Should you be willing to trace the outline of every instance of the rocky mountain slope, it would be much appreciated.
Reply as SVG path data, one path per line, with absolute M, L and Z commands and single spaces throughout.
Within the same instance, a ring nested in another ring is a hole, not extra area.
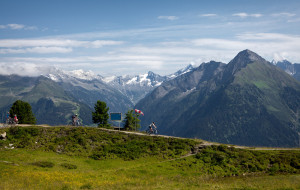
M 299 142 L 300 122 L 300 83 L 280 69 L 271 64 L 255 53 L 248 50 L 244 50 L 237 55 L 233 60 L 226 65 L 221 63 L 211 62 L 202 65 L 193 71 L 171 80 L 164 83 L 143 99 L 135 106 L 143 111 L 145 115 L 142 120 L 142 126 L 147 126 L 151 121 L 156 121 L 160 129 L 160 133 L 185 137 L 194 137 L 212 141 L 253 146 L 300 146 Z

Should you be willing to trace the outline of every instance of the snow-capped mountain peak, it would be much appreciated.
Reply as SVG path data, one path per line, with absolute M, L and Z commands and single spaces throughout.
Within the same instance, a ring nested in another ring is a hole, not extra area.
M 104 81 L 107 83 L 113 84 L 118 84 L 122 86 L 134 85 L 135 86 L 147 86 L 152 87 L 160 85 L 160 84 L 168 78 L 164 77 L 163 77 L 154 73 L 150 71 L 148 73 L 131 76 L 127 75 L 121 76 L 117 76 L 107 77 L 103 78 L 103 82 Z
M 189 65 L 182 69 L 181 69 L 174 73 L 170 75 L 167 76 L 171 79 L 179 76 L 191 71 L 195 68 L 192 64 L 189 64 Z
M 272 60 L 272 62 L 271 63 L 282 69 L 290 75 L 294 75 L 296 72 L 295 68 L 293 64 L 287 60 L 283 59 L 285 60 L 279 61 Z
M 54 81 L 59 82 L 66 82 L 77 86 L 80 85 L 84 86 L 90 89 L 95 88 L 88 85 L 89 81 L 98 80 L 103 82 L 117 90 L 129 98 L 133 103 L 137 103 L 141 99 L 144 97 L 155 88 L 159 86 L 164 82 L 191 71 L 195 68 L 191 63 L 184 68 L 178 71 L 173 74 L 165 76 L 161 76 L 151 71 L 147 73 L 130 76 L 131 75 L 115 76 L 104 77 L 97 75 L 91 71 L 77 70 L 69 71 L 65 71 L 55 68 L 46 76 Z
M 48 79 L 49 78 L 54 81 L 59 82 L 63 81 L 68 80 L 76 79 L 89 81 L 97 79 L 98 80 L 102 80 L 102 77 L 99 75 L 97 75 L 91 71 L 85 71 L 81 69 L 79 70 L 67 71 L 61 70 L 57 68 L 53 68 L 49 73 L 45 75 Z
M 68 71 L 65 72 L 69 75 L 74 77 L 75 78 L 84 80 L 88 80 L 101 79 L 101 77 L 100 76 L 95 74 L 94 72 L 90 71 L 84 71 L 81 69 L 78 70 Z
M 116 80 L 117 76 L 108 76 L 110 77 L 105 77 L 101 79 L 106 83 L 109 83 L 115 80 Z

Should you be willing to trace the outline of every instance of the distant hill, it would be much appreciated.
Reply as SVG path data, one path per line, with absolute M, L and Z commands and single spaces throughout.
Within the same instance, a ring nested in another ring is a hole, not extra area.
M 151 121 L 156 121 L 161 133 L 171 135 L 194 138 L 200 138 L 211 141 L 252 146 L 284 146 L 288 147 L 299 146 L 300 119 L 300 83 L 280 69 L 271 64 L 255 53 L 248 50 L 244 50 L 237 55 L 233 60 L 226 65 L 218 62 L 211 62 L 200 65 L 197 69 L 166 82 L 157 88 L 138 103 L 136 107 L 142 110 L 145 115 L 142 120 L 142 126 L 147 126 Z

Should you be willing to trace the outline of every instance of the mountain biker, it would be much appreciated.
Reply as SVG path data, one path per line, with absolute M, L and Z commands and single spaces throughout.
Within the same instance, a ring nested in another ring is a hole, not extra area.
M 79 126 L 80 125 L 80 121 L 78 115 L 76 113 L 76 126 Z
M 16 113 L 14 116 L 13 122 L 16 124 L 18 124 L 18 119 Z
M 78 126 L 79 124 L 79 122 L 78 115 L 76 114 L 72 116 L 72 125 L 74 126 Z
M 6 123 L 9 124 L 11 119 L 10 114 L 10 112 L 7 112 L 6 119 Z
M 157 128 L 154 121 L 149 125 L 149 130 L 151 133 L 154 133 L 154 130 L 155 130 L 156 133 L 157 133 Z M 153 130 L 153 129 L 155 129 Z

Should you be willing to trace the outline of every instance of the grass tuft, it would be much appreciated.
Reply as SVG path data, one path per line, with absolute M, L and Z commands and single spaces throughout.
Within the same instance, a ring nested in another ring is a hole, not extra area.
M 77 169 L 77 166 L 72 164 L 66 163 L 61 164 L 62 167 L 69 169 Z
M 38 161 L 31 164 L 33 165 L 45 168 L 50 168 L 54 167 L 55 164 L 51 162 L 47 161 Z

